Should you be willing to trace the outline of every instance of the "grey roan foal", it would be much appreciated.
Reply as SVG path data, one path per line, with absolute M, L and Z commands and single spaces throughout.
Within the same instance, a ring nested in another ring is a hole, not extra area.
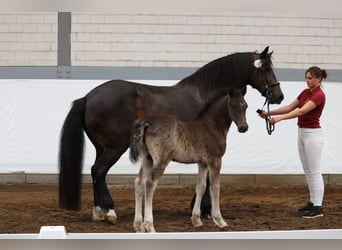
M 198 227 L 202 226 L 200 207 L 201 200 L 206 187 L 206 177 L 209 170 L 210 181 L 211 183 L 210 189 L 212 208 L 211 216 L 215 224 L 221 228 L 228 225 L 222 217 L 219 204 L 220 183 L 219 178 L 221 166 L 221 159 L 225 152 L 226 148 L 226 136 L 233 120 L 237 126 L 239 132 L 246 132 L 248 128 L 246 120 L 246 114 L 247 104 L 244 98 L 245 88 L 241 90 L 231 90 L 228 94 L 219 97 L 203 109 L 198 118 L 192 121 L 180 121 L 176 117 L 168 115 L 159 115 L 148 121 L 137 121 L 134 125 L 131 138 L 130 153 L 130 158 L 132 162 L 137 162 L 140 158 L 140 171 L 138 176 L 135 181 L 135 208 L 134 229 L 138 232 L 154 232 L 152 205 L 153 201 L 153 196 L 159 180 L 162 176 L 169 162 L 172 161 L 184 163 L 198 163 L 199 169 L 196 190 L 196 198 L 191 218 L 194 226 Z M 142 215 L 142 207 L 143 193 L 145 197 L 144 218 Z

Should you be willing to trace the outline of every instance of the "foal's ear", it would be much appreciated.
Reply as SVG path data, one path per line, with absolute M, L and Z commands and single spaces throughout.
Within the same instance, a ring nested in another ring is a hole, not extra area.
M 231 97 L 237 96 L 240 92 L 240 90 L 234 88 L 230 88 L 229 95 Z
M 241 96 L 241 95 L 243 96 L 245 95 L 247 91 L 247 87 L 245 87 L 238 89 L 234 88 L 230 88 L 228 95 L 232 97 Z

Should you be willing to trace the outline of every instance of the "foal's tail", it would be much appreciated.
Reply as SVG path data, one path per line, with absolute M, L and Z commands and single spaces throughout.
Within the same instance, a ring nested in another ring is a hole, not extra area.
M 145 135 L 144 137 L 146 127 L 150 126 L 149 125 L 148 123 L 144 122 L 136 122 L 133 126 L 132 132 L 131 134 L 130 147 L 129 156 L 130 160 L 134 163 L 138 162 L 139 158 L 144 154 L 148 154 L 148 151 L 146 147 L 145 140 Z
M 66 118 L 63 125 L 60 139 L 59 160 L 60 173 L 59 178 L 59 206 L 62 208 L 72 210 L 78 210 L 80 207 L 81 176 L 83 161 L 84 134 L 83 130 L 84 126 L 84 114 L 86 98 L 81 98 L 74 101 L 73 105 Z

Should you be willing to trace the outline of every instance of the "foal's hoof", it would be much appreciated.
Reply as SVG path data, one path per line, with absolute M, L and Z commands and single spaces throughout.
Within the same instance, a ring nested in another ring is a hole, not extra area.
M 150 233 L 154 233 L 156 232 L 154 227 L 153 224 L 154 223 L 148 222 L 144 222 L 144 227 L 146 231 L 146 232 Z
M 196 227 L 202 227 L 203 225 L 202 220 L 201 222 L 200 216 L 194 216 L 194 214 L 191 218 L 193 226 Z
M 145 229 L 142 221 L 134 221 L 133 226 L 133 227 L 135 231 L 135 232 L 140 233 L 145 233 Z
M 214 223 L 220 228 L 224 228 L 224 227 L 228 226 L 227 222 L 225 221 L 221 218 L 217 219 L 213 219 Z

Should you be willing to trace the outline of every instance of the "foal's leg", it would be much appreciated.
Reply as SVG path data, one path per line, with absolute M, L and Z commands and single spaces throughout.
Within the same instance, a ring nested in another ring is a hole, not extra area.
M 201 209 L 200 211 L 201 202 L 206 186 L 206 178 L 208 171 L 207 167 L 206 166 L 202 164 L 198 164 L 198 174 L 196 188 L 196 196 L 194 206 L 192 211 L 192 215 L 191 219 L 194 226 L 197 227 L 203 226 L 203 224 L 200 217 L 201 215 Z
M 210 190 L 209 192 L 210 187 L 210 183 L 209 174 L 207 174 L 206 188 L 201 201 L 201 216 L 205 218 L 211 218 L 211 203 Z M 190 206 L 191 209 L 193 209 L 196 198 L 196 192 L 195 192 L 192 199 Z
M 133 226 L 135 231 L 138 232 L 145 232 L 143 225 L 142 208 L 142 201 L 144 189 L 143 182 L 142 165 L 139 172 L 139 174 L 135 180 L 135 214 Z
M 150 172 L 148 174 L 145 183 L 145 201 L 144 220 L 144 225 L 146 232 L 155 232 L 155 229 L 153 223 L 153 196 L 160 178 L 161 178 L 168 163 L 169 163 L 169 160 L 164 161 L 156 164 L 153 164 L 153 168 L 148 168 Z
M 212 218 L 214 222 L 218 227 L 222 228 L 226 226 L 227 226 L 227 224 L 222 217 L 220 209 L 219 201 L 220 187 L 220 177 L 221 159 L 215 161 L 210 165 L 209 169 L 210 183 L 211 181 L 210 190 L 212 206 Z
M 146 178 L 146 170 L 144 170 L 152 167 L 152 162 L 146 159 L 142 159 L 139 174 L 135 180 L 135 214 L 133 226 L 135 231 L 138 232 L 145 232 L 145 229 L 143 224 L 142 207 L 142 203 L 144 192 L 144 185 Z

